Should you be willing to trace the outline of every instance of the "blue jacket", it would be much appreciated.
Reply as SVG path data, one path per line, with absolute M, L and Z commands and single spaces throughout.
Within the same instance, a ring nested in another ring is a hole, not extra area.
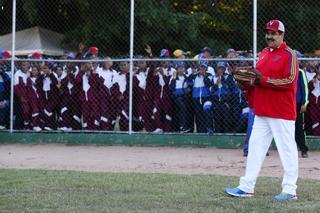
M 308 100 L 308 95 L 309 91 L 308 90 L 308 85 L 307 78 L 305 72 L 301 69 L 299 69 L 299 73 L 297 87 L 296 99 L 296 103 L 300 105 L 307 105 L 309 101 Z
M 5 72 L 1 71 L 0 72 L 0 101 L 7 100 L 9 100 L 10 96 L 10 78 Z
M 231 75 L 223 75 L 221 81 L 222 86 L 219 89 L 219 86 L 215 84 L 212 87 L 211 91 L 213 96 L 221 98 L 219 97 L 224 96 L 229 96 L 237 92 L 236 89 L 236 84 Z
M 187 94 L 187 78 L 184 74 L 183 76 L 177 76 L 176 79 L 171 78 L 169 85 L 171 91 L 174 97 L 175 96 L 179 96 Z
M 188 86 L 192 88 L 192 97 L 195 98 L 209 97 L 210 95 L 210 88 L 212 84 L 212 75 L 208 73 L 207 73 L 204 75 L 200 75 L 200 73 L 196 73 L 189 76 L 187 82 L 188 82 Z

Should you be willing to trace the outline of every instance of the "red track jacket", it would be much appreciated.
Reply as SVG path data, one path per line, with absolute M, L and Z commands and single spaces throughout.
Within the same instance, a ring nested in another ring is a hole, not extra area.
M 260 53 L 256 68 L 263 76 L 260 84 L 255 87 L 254 108 L 255 115 L 290 120 L 296 120 L 296 98 L 297 82 L 299 70 L 298 63 L 295 51 L 291 49 L 284 43 L 277 49 L 266 48 Z

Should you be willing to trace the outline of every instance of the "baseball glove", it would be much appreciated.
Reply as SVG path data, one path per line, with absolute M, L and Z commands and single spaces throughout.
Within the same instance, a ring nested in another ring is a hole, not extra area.
M 242 85 L 254 85 L 255 82 L 257 77 L 257 73 L 252 69 L 240 69 L 234 72 L 234 77 L 237 82 Z

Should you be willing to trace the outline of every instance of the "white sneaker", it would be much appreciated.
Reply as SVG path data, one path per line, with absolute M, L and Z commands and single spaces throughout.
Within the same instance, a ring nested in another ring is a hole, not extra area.
M 40 127 L 36 126 L 37 127 L 33 127 L 33 130 L 37 132 L 43 131 L 42 130 Z
M 44 127 L 44 130 L 50 131 L 54 130 L 49 127 Z
M 163 133 L 163 130 L 159 128 L 157 128 L 157 129 L 152 132 L 154 133 Z
M 190 129 L 182 129 L 181 128 L 180 133 L 189 133 L 190 131 Z
M 59 129 L 63 131 L 65 132 L 69 132 L 72 131 L 72 128 L 63 127 Z
M 7 128 L 4 126 L 0 125 L 0 130 L 5 130 Z

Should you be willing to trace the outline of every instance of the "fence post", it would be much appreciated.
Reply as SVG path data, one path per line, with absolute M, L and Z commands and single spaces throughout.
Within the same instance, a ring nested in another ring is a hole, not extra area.
M 11 87 L 10 92 L 11 90 L 10 99 L 10 133 L 14 132 L 13 131 L 13 110 L 14 92 L 14 73 L 15 69 L 14 65 L 15 51 L 15 46 L 16 20 L 16 0 L 13 0 L 12 17 L 12 40 L 11 59 Z
M 131 0 L 130 23 L 130 71 L 129 90 L 129 133 L 131 136 L 132 132 L 132 124 L 133 110 L 132 106 L 133 100 L 133 57 L 134 33 L 134 0 Z
M 253 66 L 256 67 L 257 57 L 257 0 L 253 0 L 253 60 L 254 58 L 253 62 Z

